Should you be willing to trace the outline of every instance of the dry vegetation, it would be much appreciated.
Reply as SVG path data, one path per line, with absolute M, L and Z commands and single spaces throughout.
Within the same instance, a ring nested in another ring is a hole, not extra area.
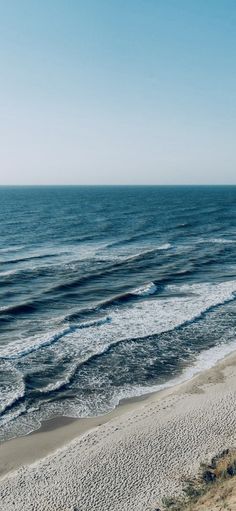
M 163 499 L 162 507 L 163 511 L 236 511 L 236 450 L 228 450 L 213 458 L 210 465 L 201 465 L 200 473 L 198 477 L 194 480 L 187 481 L 184 490 L 184 497 L 178 500 L 170 498 Z

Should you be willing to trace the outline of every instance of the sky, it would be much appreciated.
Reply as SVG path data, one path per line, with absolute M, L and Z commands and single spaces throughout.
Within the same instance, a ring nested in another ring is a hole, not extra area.
M 0 0 L 0 184 L 102 184 L 236 184 L 236 0 L 8 0 Z

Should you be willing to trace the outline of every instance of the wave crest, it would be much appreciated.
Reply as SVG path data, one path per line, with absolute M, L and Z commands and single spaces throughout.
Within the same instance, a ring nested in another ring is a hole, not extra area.
M 152 282 L 149 283 L 145 285 L 135 289 L 132 292 L 131 290 L 131 294 L 139 296 L 146 296 L 151 295 L 155 293 L 157 289 L 157 286 Z

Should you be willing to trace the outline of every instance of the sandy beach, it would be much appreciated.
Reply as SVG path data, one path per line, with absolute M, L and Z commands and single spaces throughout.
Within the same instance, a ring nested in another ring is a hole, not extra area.
M 235 445 L 236 439 L 235 423 L 236 419 L 236 355 L 232 354 L 226 358 L 213 368 L 200 374 L 188 382 L 156 394 L 151 394 L 145 399 L 125 403 L 109 415 L 89 420 L 73 420 L 65 419 L 49 421 L 37 432 L 26 437 L 12 440 L 1 445 L 1 477 L 0 488 L 1 508 L 5 511 L 122 511 L 147 511 L 161 506 L 161 497 L 180 493 L 183 479 L 196 474 L 201 461 L 205 461 L 224 449 Z

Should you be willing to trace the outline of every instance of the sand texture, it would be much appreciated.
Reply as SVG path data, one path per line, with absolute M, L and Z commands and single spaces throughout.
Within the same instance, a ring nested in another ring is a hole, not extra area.
M 225 360 L 215 368 L 207 371 L 188 383 L 172 389 L 159 396 L 153 394 L 145 401 L 137 402 L 136 406 L 123 410 L 109 421 L 86 432 L 46 457 L 30 465 L 26 465 L 5 475 L 0 481 L 0 509 L 6 511 L 143 511 L 152 510 L 160 506 L 162 497 L 179 493 L 183 479 L 187 476 L 195 474 L 201 461 L 207 460 L 223 449 L 234 446 L 236 441 L 236 368 L 234 355 Z M 37 443 L 37 433 L 33 440 Z

